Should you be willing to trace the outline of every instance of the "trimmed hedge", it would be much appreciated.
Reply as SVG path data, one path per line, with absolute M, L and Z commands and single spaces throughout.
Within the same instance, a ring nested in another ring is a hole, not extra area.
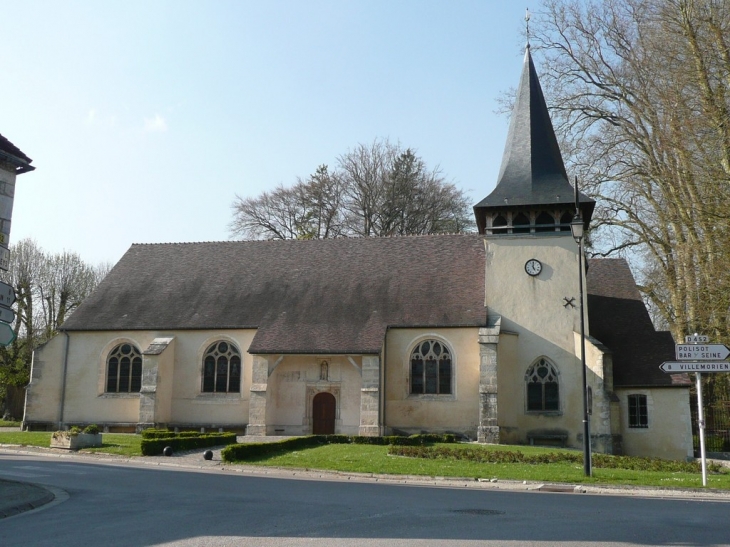
M 143 438 L 141 442 L 141 451 L 143 455 L 160 455 L 166 446 L 172 447 L 174 451 L 182 451 L 224 445 L 229 445 L 236 442 L 236 433 L 224 433 L 196 434 L 196 437 L 181 433 L 195 433 L 193 432 L 182 432 L 176 435 L 159 438 Z
M 158 429 L 146 429 L 141 432 L 142 439 L 154 439 L 192 437 L 197 437 L 204 435 L 198 431 L 183 431 L 176 433 L 173 431 Z
M 535 464 L 568 463 L 580 464 L 584 461 L 582 453 L 574 452 L 556 452 L 537 454 L 526 454 L 516 451 L 501 451 L 478 448 L 465 449 L 440 446 L 436 447 L 414 446 L 410 447 L 398 446 L 390 446 L 387 454 L 408 457 L 430 459 L 443 459 L 469 461 L 481 463 L 512 463 Z M 700 471 L 700 462 L 687 462 L 638 457 L 616 456 L 594 453 L 592 457 L 593 466 L 597 468 L 606 468 L 650 471 L 695 473 Z M 708 468 L 713 472 L 721 472 L 721 466 L 711 464 Z
M 231 444 L 222 450 L 222 459 L 226 462 L 247 461 L 297 450 L 317 447 L 328 444 L 360 444 L 383 445 L 419 446 L 429 443 L 452 443 L 456 442 L 455 436 L 451 434 L 440 435 L 436 434 L 422 434 L 424 435 L 371 437 L 363 436 L 333 435 L 319 435 L 295 437 L 276 442 L 266 443 Z

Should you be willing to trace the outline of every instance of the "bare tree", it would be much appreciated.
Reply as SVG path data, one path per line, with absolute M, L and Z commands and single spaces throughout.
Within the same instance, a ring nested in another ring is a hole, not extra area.
M 315 173 L 305 180 L 299 179 L 292 188 L 279 187 L 256 198 L 242 198 L 238 195 L 233 204 L 234 218 L 231 224 L 231 235 L 252 238 L 269 238 L 273 239 L 388 236 L 470 231 L 473 227 L 472 213 L 466 196 L 451 183 L 446 182 L 438 169 L 429 170 L 422 159 L 411 149 L 405 149 L 386 140 L 377 140 L 369 145 L 361 144 L 337 158 L 336 170 L 332 171 L 325 165 L 320 166 Z
M 10 247 L 10 270 L 2 274 L 3 281 L 13 286 L 16 294 L 16 318 L 13 328 L 17 338 L 8 346 L 0 347 L 0 407 L 6 407 L 15 418 L 21 416 L 24 389 L 28 381 L 33 350 L 56 334 L 58 328 L 105 276 L 111 267 L 103 264 L 95 268 L 85 264 L 77 254 L 68 252 L 53 255 L 44 253 L 32 239 L 25 239 Z
M 593 240 L 599 255 L 626 254 L 642 274 L 644 294 L 677 338 L 688 332 L 704 332 L 719 340 L 730 338 L 730 245 L 730 216 L 726 205 L 730 197 L 730 41 L 730 3 L 711 0 L 547 0 L 531 40 L 545 58 L 543 80 L 569 164 L 598 199 L 596 213 L 597 227 Z
M 50 337 L 73 311 L 77 308 L 96 286 L 97 278 L 95 269 L 84 262 L 78 254 L 65 251 L 59 254 L 47 257 L 40 287 L 46 314 L 46 336 Z

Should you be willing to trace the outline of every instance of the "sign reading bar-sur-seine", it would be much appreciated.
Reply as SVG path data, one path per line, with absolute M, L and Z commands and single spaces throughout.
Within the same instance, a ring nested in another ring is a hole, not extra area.
M 16 297 L 15 292 L 12 286 L 6 283 L 0 282 L 0 306 L 10 307 L 16 301 Z
M 677 360 L 725 360 L 730 354 L 730 350 L 723 344 L 678 344 L 674 347 Z
M 700 361 L 696 362 L 665 362 L 661 364 L 659 368 L 666 373 L 679 373 L 698 372 L 702 373 L 721 372 L 730 372 L 730 362 L 726 361 L 711 362 L 705 361 Z

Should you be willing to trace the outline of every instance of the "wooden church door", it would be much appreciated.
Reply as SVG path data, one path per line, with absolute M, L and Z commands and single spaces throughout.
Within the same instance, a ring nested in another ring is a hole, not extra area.
M 313 403 L 313 434 L 320 435 L 335 434 L 335 428 L 336 398 L 330 393 L 322 392 L 314 396 Z

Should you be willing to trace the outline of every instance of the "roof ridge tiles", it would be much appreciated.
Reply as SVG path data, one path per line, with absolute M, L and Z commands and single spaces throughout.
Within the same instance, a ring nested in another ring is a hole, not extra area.
M 309 242 L 340 241 L 346 241 L 360 240 L 364 241 L 406 239 L 420 238 L 422 239 L 431 238 L 435 239 L 441 237 L 466 237 L 479 236 L 478 232 L 465 232 L 461 233 L 412 234 L 402 235 L 376 236 L 348 236 L 332 238 L 315 238 L 303 240 L 293 239 L 255 239 L 233 240 L 203 241 L 156 242 L 134 242 L 130 246 L 170 246 L 177 245 L 181 246 L 192 245 L 227 244 L 244 244 L 257 243 L 262 244 L 269 243 L 273 244 L 278 243 L 297 242 L 299 244 Z

